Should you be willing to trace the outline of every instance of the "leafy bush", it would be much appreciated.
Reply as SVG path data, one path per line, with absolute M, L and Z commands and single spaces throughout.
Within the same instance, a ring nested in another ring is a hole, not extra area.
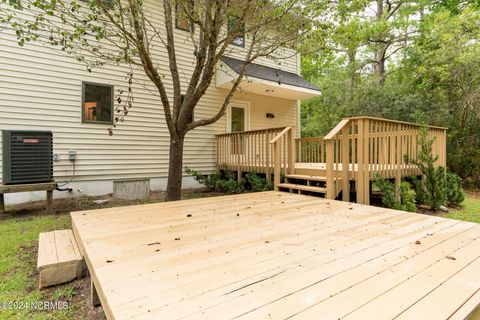
M 209 189 L 213 191 L 227 193 L 229 194 L 242 193 L 246 191 L 250 191 L 254 192 L 272 190 L 273 188 L 273 184 L 265 179 L 257 175 L 255 172 L 249 173 L 243 178 L 238 181 L 236 173 L 231 170 L 218 170 L 214 173 L 208 175 L 204 175 L 190 168 L 185 167 L 185 171 L 189 174 L 192 175 L 195 180 L 204 185 Z
M 383 192 L 382 202 L 386 207 L 399 210 L 414 212 L 416 211 L 415 192 L 411 187 L 411 186 L 408 182 L 404 181 L 400 184 L 399 192 L 400 200 L 397 200 L 395 194 L 396 192 L 394 184 L 377 174 L 374 181 L 375 186 L 379 188 Z
M 246 181 L 248 185 L 247 187 L 250 191 L 255 192 L 273 190 L 273 184 L 271 181 L 267 181 L 266 179 L 259 176 L 254 172 L 253 172 L 246 174 Z
M 416 210 L 416 194 L 409 183 L 405 181 L 403 181 L 400 185 L 400 205 L 399 210 L 409 211 L 410 212 L 415 212 Z
M 418 204 L 423 204 L 427 203 L 427 192 L 426 192 L 424 184 L 422 180 L 417 178 L 418 177 L 413 176 L 412 178 L 411 176 L 411 182 L 413 186 L 415 193 L 415 202 Z
M 453 173 L 447 173 L 446 188 L 446 193 L 447 203 L 450 205 L 457 206 L 461 204 L 465 199 L 465 196 L 464 191 L 462 187 L 462 180 L 457 174 Z
M 383 194 L 382 198 L 382 202 L 386 207 L 390 208 L 394 208 L 398 207 L 398 201 L 396 200 L 395 193 L 395 188 L 394 184 L 387 180 L 386 180 L 381 176 L 377 174 L 376 174 L 374 182 L 374 185 L 380 189 Z
M 438 160 L 438 156 L 433 156 L 432 147 L 435 139 L 428 139 L 428 128 L 423 125 L 420 130 L 420 133 L 418 141 L 419 149 L 416 159 L 406 156 L 405 159 L 407 163 L 416 165 L 419 169 L 424 178 L 419 182 L 423 185 L 417 187 L 417 192 L 420 191 L 424 192 L 422 203 L 429 205 L 432 210 L 436 210 L 445 203 L 446 198 L 445 185 L 445 169 L 440 166 L 435 166 L 435 162 Z

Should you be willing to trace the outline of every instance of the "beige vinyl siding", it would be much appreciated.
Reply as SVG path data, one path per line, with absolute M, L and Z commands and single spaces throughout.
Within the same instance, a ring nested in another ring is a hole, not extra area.
M 106 66 L 91 73 L 87 72 L 84 65 L 71 57 L 37 43 L 28 44 L 23 47 L 18 46 L 14 35 L 9 30 L 2 30 L 0 36 L 0 129 L 51 130 L 54 136 L 54 153 L 60 154 L 60 161 L 54 163 L 55 178 L 59 181 L 67 180 L 72 173 L 72 163 L 68 160 L 68 150 L 75 150 L 77 154 L 75 181 L 102 180 L 147 177 L 167 177 L 169 137 L 160 100 L 153 85 L 146 80 L 142 71 L 135 70 L 133 91 L 135 100 L 134 105 L 125 122 L 119 124 L 113 136 L 109 136 L 107 130 L 111 125 L 86 123 L 81 122 L 82 81 L 114 85 L 116 90 L 120 88 L 126 89 L 126 73 L 130 71 L 129 66 Z M 234 99 L 250 102 L 251 129 L 255 129 L 297 124 L 297 102 L 271 97 L 238 93 Z M 226 131 L 226 121 L 225 117 L 211 126 L 198 128 L 187 134 L 185 146 L 185 165 L 206 172 L 215 169 L 215 135 Z M 194 65 L 192 44 L 187 41 L 187 32 L 176 30 L 178 40 L 176 48 L 180 67 L 182 71 L 182 86 L 185 90 Z M 212 86 L 201 100 L 195 111 L 195 119 L 212 116 L 222 104 L 226 91 Z M 160 71 L 166 75 L 165 81 L 167 88 L 172 96 L 171 82 L 168 77 L 166 52 L 160 43 L 154 49 L 156 60 L 161 62 Z M 281 68 L 297 73 L 296 60 L 294 55 Z M 161 16 L 160 6 L 152 7 L 151 14 L 157 17 Z M 265 112 L 275 113 L 275 119 L 266 119 Z M 263 59 L 262 63 L 272 65 L 273 61 Z

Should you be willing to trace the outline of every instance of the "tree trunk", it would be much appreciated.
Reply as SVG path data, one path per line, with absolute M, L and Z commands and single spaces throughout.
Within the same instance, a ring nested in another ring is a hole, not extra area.
M 173 201 L 181 199 L 182 179 L 183 159 L 183 150 L 185 135 L 181 135 L 173 136 L 171 134 L 170 141 L 169 162 L 169 166 L 167 188 L 165 201 Z

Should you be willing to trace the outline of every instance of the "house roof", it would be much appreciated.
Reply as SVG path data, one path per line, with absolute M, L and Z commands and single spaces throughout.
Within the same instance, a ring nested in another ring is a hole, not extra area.
M 278 83 L 279 85 L 286 84 L 299 87 L 317 91 L 321 91 L 320 89 L 300 76 L 294 73 L 258 64 L 251 63 L 247 66 L 245 74 L 247 76 L 253 77 Z M 237 59 L 229 57 L 223 56 L 222 60 L 225 64 L 237 73 L 240 73 L 242 68 L 244 64 L 244 61 Z

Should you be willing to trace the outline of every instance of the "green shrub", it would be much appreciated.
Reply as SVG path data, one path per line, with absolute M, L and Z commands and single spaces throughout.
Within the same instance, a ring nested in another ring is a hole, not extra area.
M 252 172 L 246 174 L 246 181 L 248 185 L 248 189 L 253 192 L 266 191 L 273 190 L 273 183 L 259 176 L 254 172 Z
M 419 150 L 415 159 L 407 156 L 404 157 L 407 163 L 416 165 L 424 178 L 420 181 L 421 185 L 416 187 L 417 192 L 425 193 L 421 197 L 422 203 L 429 205 L 432 210 L 436 210 L 445 203 L 446 198 L 445 185 L 446 180 L 445 177 L 445 168 L 435 166 L 435 162 L 438 160 L 438 156 L 433 156 L 432 147 L 435 139 L 428 139 L 428 127 L 422 126 L 420 130 L 420 134 L 418 140 Z
M 231 194 L 242 193 L 246 191 L 250 191 L 254 192 L 272 190 L 273 188 L 273 184 L 265 179 L 257 175 L 255 172 L 249 173 L 238 181 L 236 173 L 231 170 L 220 170 L 208 175 L 204 175 L 190 168 L 185 168 L 186 173 L 192 175 L 195 180 L 204 185 L 209 189 L 213 191 Z
M 453 173 L 447 173 L 446 188 L 446 193 L 447 203 L 450 205 L 454 206 L 458 206 L 465 200 L 465 196 L 464 191 L 462 187 L 462 180 L 457 174 Z
M 416 210 L 416 192 L 414 191 L 409 183 L 405 181 L 403 181 L 400 185 L 400 208 L 398 209 L 411 212 L 415 212 Z
M 382 198 L 382 202 L 386 207 L 399 210 L 414 212 L 416 211 L 415 192 L 411 187 L 409 183 L 405 181 L 402 182 L 398 191 L 399 192 L 400 200 L 397 200 L 395 194 L 396 192 L 394 184 L 377 174 L 374 179 L 374 183 L 377 188 L 380 189 L 383 194 Z
M 398 202 L 395 197 L 395 188 L 394 184 L 387 180 L 386 180 L 381 176 L 377 174 L 375 176 L 374 185 L 381 191 L 383 195 L 382 198 L 382 202 L 386 207 L 391 208 L 395 208 L 398 206 Z
M 418 177 L 411 177 L 411 182 L 415 191 L 415 202 L 418 204 L 423 204 L 427 203 L 427 192 L 426 192 L 424 184 L 422 180 L 417 178 Z

